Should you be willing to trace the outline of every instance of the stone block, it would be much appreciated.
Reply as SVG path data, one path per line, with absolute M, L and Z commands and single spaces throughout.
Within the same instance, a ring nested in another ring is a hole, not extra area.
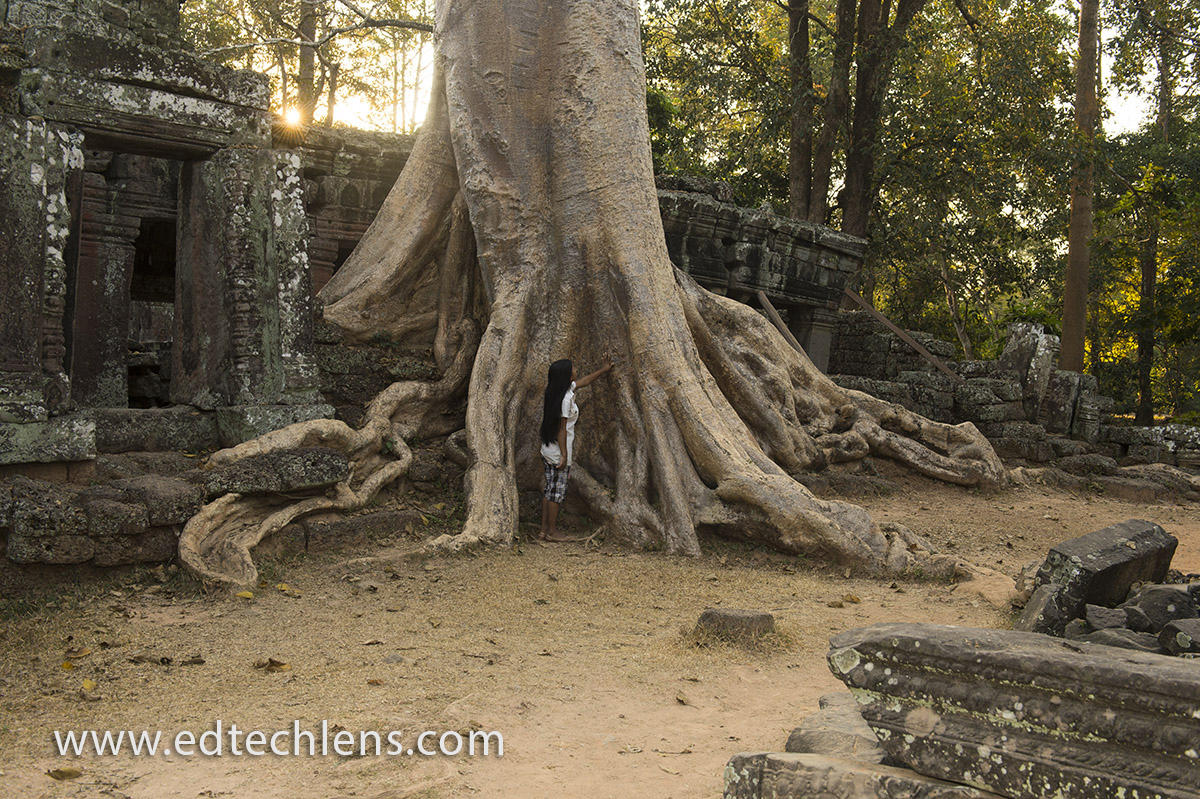
M 1168 653 L 1173 655 L 1186 654 L 1200 654 L 1200 619 L 1184 619 L 1170 622 L 1164 626 L 1158 638 L 1159 645 Z
M 198 452 L 214 450 L 220 447 L 215 415 L 199 411 L 189 406 L 139 409 L 121 408 L 94 409 L 92 415 L 96 422 L 97 450 L 106 453 L 174 451 Z
M 1200 798 L 1197 745 L 1200 735 L 1200 669 L 1184 660 L 1029 633 L 916 624 L 883 624 L 839 634 L 832 639 L 828 660 L 833 671 L 854 692 L 864 716 L 892 760 L 925 775 L 962 783 L 1015 799 L 1093 799 L 1119 796 L 1164 799 Z
M 1143 652 L 1154 653 L 1160 652 L 1160 646 L 1157 637 L 1151 633 L 1134 631 L 1122 628 L 1110 628 L 1095 631 L 1077 639 L 1096 644 Z
M 148 525 L 148 510 L 144 505 L 128 503 L 97 496 L 81 494 L 79 498 L 79 506 L 84 517 L 86 533 L 94 537 L 105 538 L 116 536 L 135 536 L 146 532 Z
M 702 613 L 695 627 L 695 633 L 700 636 L 709 636 L 733 642 L 752 642 L 757 638 L 775 632 L 774 616 L 766 612 L 738 609 L 716 608 L 706 608 Z
M 325 404 L 306 404 L 302 405 L 249 405 L 218 408 L 215 412 L 220 443 L 224 447 L 231 447 L 294 423 L 323 418 L 333 418 L 335 411 L 332 406 Z
M 153 526 L 141 535 L 96 539 L 94 543 L 93 562 L 99 566 L 108 566 L 169 561 L 176 556 L 181 528 L 179 525 Z
M 1092 604 L 1086 604 L 1084 614 L 1084 618 L 1093 630 L 1125 627 L 1127 622 L 1127 615 L 1123 609 L 1105 607 Z
M 81 415 L 53 417 L 47 421 L 22 423 L 14 422 L 0 422 L 0 464 L 31 463 L 47 463 L 92 460 L 96 455 L 96 437 L 95 424 L 91 419 Z
M 244 459 L 212 470 L 205 475 L 204 482 L 206 494 L 210 499 L 227 493 L 250 494 L 302 491 L 324 488 L 346 479 L 349 475 L 349 460 L 343 453 L 327 448 L 302 448 L 270 452 Z
M 1079 373 L 1055 369 L 1051 376 L 1038 408 L 1037 421 L 1045 427 L 1048 432 L 1063 434 L 1069 433 L 1080 390 L 1081 377 Z
M 996 799 L 996 795 L 964 785 L 959 785 L 922 775 L 910 770 L 815 754 L 787 753 L 741 753 L 731 758 L 724 770 L 724 799 Z
M 1082 476 L 1111 475 L 1117 473 L 1119 467 L 1115 459 L 1099 454 L 1077 454 L 1060 458 L 1054 465 L 1059 468 L 1069 473 Z
M 1036 582 L 1039 587 L 1054 586 L 1052 604 L 1056 612 L 1048 613 L 1045 607 L 1035 609 L 1045 618 L 1040 623 L 1030 615 L 1029 625 L 1021 628 L 1029 631 L 1062 634 L 1062 624 L 1083 614 L 1086 604 L 1113 606 L 1125 600 L 1134 583 L 1161 581 L 1165 576 L 1178 541 L 1157 524 L 1140 520 L 1129 520 L 1056 545 L 1051 549 L 1039 570 Z M 1026 615 L 1034 605 L 1031 599 Z
M 794 753 L 810 753 L 845 758 L 862 762 L 882 763 L 885 754 L 874 733 L 863 719 L 853 695 L 846 691 L 822 696 L 820 700 L 820 710 L 806 718 L 788 737 L 784 751 Z
M 94 554 L 94 540 L 87 535 L 69 534 L 39 537 L 30 537 L 14 532 L 9 536 L 6 552 L 8 559 L 16 563 L 27 564 L 39 563 L 61 565 L 83 563 L 91 560 Z
M 185 524 L 202 506 L 204 497 L 202 489 L 197 485 L 180 479 L 155 475 L 145 475 L 140 477 L 118 480 L 109 484 L 106 489 L 116 493 L 126 502 L 142 504 L 147 508 L 149 526 Z
M 1046 583 L 1036 586 L 1026 604 L 1021 615 L 1013 624 L 1013 629 L 1028 632 L 1047 632 L 1058 635 L 1062 634 L 1071 616 L 1062 608 L 1060 599 L 1061 587 L 1056 584 Z

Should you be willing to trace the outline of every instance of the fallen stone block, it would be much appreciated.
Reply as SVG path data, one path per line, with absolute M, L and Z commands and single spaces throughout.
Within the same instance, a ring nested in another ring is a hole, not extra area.
M 1157 634 L 1168 623 L 1175 620 L 1195 618 L 1199 615 L 1193 597 L 1185 585 L 1148 585 L 1142 587 L 1121 606 L 1127 613 L 1131 629 Z M 1133 622 L 1135 616 L 1139 620 L 1136 627 Z
M 1014 799 L 1092 799 L 1121 796 L 1148 799 L 1198 799 L 1200 792 L 1200 670 L 1186 660 L 1015 631 L 983 630 L 920 624 L 882 624 L 834 636 L 828 658 L 832 669 L 854 692 L 863 714 L 891 759 L 925 775 L 967 784 Z
M 1084 618 L 1093 630 L 1098 630 L 1112 628 L 1124 628 L 1127 623 L 1127 614 L 1123 609 L 1100 606 L 1092 604 L 1085 605 Z
M 1187 653 L 1200 653 L 1200 619 L 1184 619 L 1170 622 L 1163 628 L 1158 638 L 1159 645 L 1169 654 L 1176 655 Z
M 1057 584 L 1048 583 L 1037 586 L 1027 602 L 1021 615 L 1012 625 L 1015 630 L 1030 632 L 1051 632 L 1060 636 L 1063 632 L 1070 618 L 1062 608 L 1060 596 L 1061 589 Z
M 869 725 L 863 720 L 853 695 L 847 692 L 839 692 L 822 696 L 819 701 L 821 709 L 807 718 L 789 734 L 785 747 L 785 752 L 819 754 L 871 763 L 881 763 L 886 755 Z
M 1139 632 L 1122 628 L 1110 628 L 1095 631 L 1078 639 L 1096 644 L 1144 652 L 1159 653 L 1161 649 L 1158 639 L 1155 635 L 1145 632 Z
M 709 636 L 732 642 L 751 642 L 764 635 L 775 632 L 774 616 L 770 613 L 750 610 L 717 608 L 706 608 L 702 613 L 695 627 L 695 634 L 699 636 Z
M 910 770 L 815 754 L 791 753 L 742 753 L 731 758 L 724 770 L 724 799 L 997 799 L 995 794 L 925 776 Z
M 1053 604 L 1057 612 L 1050 612 L 1048 607 L 1035 608 L 1031 599 L 1018 629 L 1060 635 L 1066 622 L 1082 615 L 1086 604 L 1113 606 L 1123 601 L 1134 583 L 1159 582 L 1164 578 L 1178 542 L 1158 525 L 1144 520 L 1129 520 L 1056 545 L 1051 549 L 1039 570 L 1036 580 L 1038 586 L 1055 585 Z
M 268 432 L 296 423 L 322 418 L 332 418 L 336 410 L 329 404 L 307 404 L 303 405 L 253 405 L 222 407 L 215 410 L 216 424 L 221 446 L 230 447 L 258 437 Z
M 349 460 L 343 453 L 327 448 L 301 448 L 264 453 L 216 468 L 206 474 L 204 480 L 206 495 L 211 499 L 228 493 L 247 494 L 273 493 L 312 490 L 326 487 L 346 479 L 349 474 Z
M 0 464 L 29 463 L 49 463 L 91 460 L 96 457 L 96 435 L 95 422 L 83 415 L 56 417 L 46 421 L 14 422 L 0 421 Z

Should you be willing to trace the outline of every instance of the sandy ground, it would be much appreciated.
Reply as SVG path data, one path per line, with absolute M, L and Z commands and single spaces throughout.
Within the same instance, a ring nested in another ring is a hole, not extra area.
M 704 556 L 690 559 L 557 545 L 361 571 L 346 562 L 370 551 L 326 553 L 263 563 L 270 584 L 251 599 L 201 597 L 179 577 L 160 582 L 144 568 L 8 598 L 0 632 L 0 797 L 315 797 L 518 797 L 711 799 L 720 796 L 722 764 L 736 751 L 781 749 L 791 727 L 816 708 L 817 696 L 840 687 L 823 661 L 830 634 L 875 622 L 909 620 L 975 626 L 1006 626 L 1011 616 L 959 587 L 913 582 L 896 584 L 853 578 L 819 564 L 757 553 L 732 543 L 708 542 Z M 884 520 L 901 522 L 968 560 L 1011 573 L 1058 541 L 1134 516 L 1156 520 L 1181 539 L 1176 567 L 1200 572 L 1200 508 L 1148 506 L 1024 487 L 988 494 L 895 475 L 900 491 L 855 498 Z M 318 728 L 322 719 L 350 730 L 401 730 L 409 746 L 419 730 L 498 730 L 504 737 L 504 757 L 128 757 L 58 757 L 52 750 L 51 730 L 206 730 L 217 719 L 248 729 Z M 686 633 L 704 607 L 720 605 L 772 610 L 782 634 L 759 651 L 693 644 Z M 252 665 L 271 657 L 290 667 L 272 674 Z M 44 772 L 68 766 L 83 773 L 58 782 Z M 62 668 L 70 649 L 90 649 L 69 671 Z M 829 607 L 849 593 L 862 601 Z M 92 691 L 80 693 L 85 679 L 97 683 Z M 204 663 L 182 664 L 196 654 Z

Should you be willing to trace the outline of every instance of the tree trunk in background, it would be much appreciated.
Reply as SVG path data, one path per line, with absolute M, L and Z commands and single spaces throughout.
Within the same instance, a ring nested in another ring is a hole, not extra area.
M 331 127 L 334 123 L 336 103 L 336 96 L 340 67 L 340 63 L 332 63 L 329 68 L 329 72 L 327 98 L 327 115 L 324 123 L 326 127 Z
M 1135 421 L 1140 424 L 1150 425 L 1154 423 L 1155 415 L 1152 380 L 1157 328 L 1156 307 L 1156 293 L 1158 249 L 1161 223 L 1159 175 L 1152 172 L 1145 205 L 1145 229 L 1138 260 L 1140 273 L 1137 348 L 1138 402 Z M 1160 30 L 1158 42 L 1157 126 L 1165 152 L 1169 142 L 1174 90 L 1173 81 L 1171 43 L 1168 35 Z
M 300 116 L 300 125 L 310 125 L 313 120 L 317 101 L 315 80 L 316 50 L 314 46 L 302 45 L 299 49 L 297 78 L 297 106 Z M 300 16 L 297 30 L 299 40 L 307 42 L 315 42 L 318 19 L 317 0 L 300 0 Z
M 929 476 L 964 485 L 1004 484 L 1007 470 L 974 424 L 938 424 L 893 404 L 835 385 L 754 309 L 703 289 L 669 261 L 653 175 L 637 6 L 629 0 L 441 0 L 437 7 L 437 56 L 430 109 L 399 179 L 353 254 L 319 293 L 325 320 L 343 329 L 348 341 L 430 342 L 443 376 L 435 382 L 400 380 L 373 400 L 358 431 L 337 420 L 303 421 L 211 456 L 212 465 L 316 443 L 348 453 L 352 475 L 328 494 L 300 501 L 229 494 L 210 503 L 188 522 L 180 538 L 180 559 L 204 580 L 230 586 L 257 583 L 249 547 L 307 512 L 359 510 L 413 462 L 408 440 L 462 430 L 467 511 L 463 530 L 428 542 L 426 551 L 446 552 L 511 543 L 517 532 L 520 491 L 539 487 L 542 471 L 537 439 L 547 364 L 566 355 L 587 369 L 611 358 L 618 367 L 590 388 L 568 494 L 615 544 L 682 554 L 700 553 L 698 530 L 715 531 L 786 551 L 830 558 L 881 574 L 918 570 L 945 575 L 955 563 L 903 528 L 876 524 L 861 506 L 815 497 L 796 477 L 826 465 L 874 455 L 893 459 Z
M 1099 0 L 1081 0 L 1079 31 L 1079 56 L 1076 71 L 1076 88 L 1075 111 L 1079 150 L 1070 189 L 1071 201 L 1068 241 L 1068 257 L 1064 285 L 1062 335 L 1059 361 L 1062 370 L 1083 371 L 1091 237 L 1093 230 L 1093 202 L 1094 142 L 1098 121 L 1097 84 L 1099 20 Z
M 907 28 L 927 0 L 901 0 L 889 25 L 891 0 L 862 0 L 859 6 L 856 83 L 851 138 L 846 160 L 845 199 L 841 231 L 860 237 L 867 237 L 870 215 L 878 189 L 874 181 L 875 156 L 882 109 L 895 57 L 903 43 Z
M 789 161 L 789 216 L 795 219 L 807 219 L 809 212 L 809 201 L 812 179 L 812 156 L 814 116 L 813 90 L 810 57 L 809 0 L 788 0 L 789 36 L 789 63 L 791 98 Z
M 808 214 L 809 221 L 819 224 L 828 224 L 828 198 L 834 152 L 839 135 L 844 128 L 849 107 L 849 77 L 854 47 L 857 0 L 837 0 L 835 38 L 828 94 L 822 110 L 822 125 L 813 149 L 811 187 Z

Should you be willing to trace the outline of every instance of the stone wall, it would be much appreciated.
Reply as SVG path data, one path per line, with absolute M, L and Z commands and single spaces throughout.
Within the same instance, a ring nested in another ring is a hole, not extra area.
M 1094 376 L 1057 369 L 1058 338 L 1032 323 L 1013 324 L 1004 350 L 997 360 L 955 360 L 955 345 L 915 330 L 909 334 L 957 374 L 957 380 L 941 373 L 892 332 L 885 329 L 862 311 L 839 314 L 838 331 L 829 369 L 836 383 L 897 403 L 930 418 L 949 423 L 972 422 L 992 441 L 1001 457 L 1039 463 L 1091 452 L 1110 456 L 1122 464 L 1163 463 L 1189 468 L 1200 467 L 1200 429 L 1181 425 L 1140 428 L 1111 417 L 1112 400 L 1099 394 Z

